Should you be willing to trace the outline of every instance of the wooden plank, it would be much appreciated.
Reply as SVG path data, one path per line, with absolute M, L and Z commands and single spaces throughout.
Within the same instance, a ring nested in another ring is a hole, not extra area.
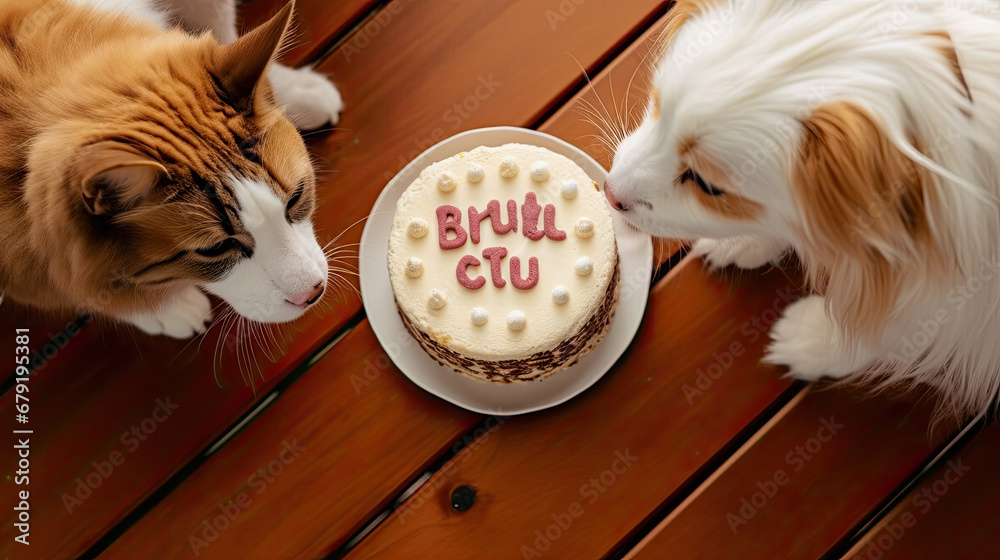
M 397 494 L 447 447 L 475 424 L 479 417 L 432 396 L 411 383 L 389 360 L 366 321 L 357 326 L 334 350 L 280 396 L 267 409 L 102 554 L 102 558 L 131 558 L 155 556 L 162 559 L 199 557 L 204 558 L 318 558 L 330 553 Z M 284 452 L 289 446 L 298 452 Z M 260 475 L 260 468 L 271 470 Z
M 456 456 L 351 553 L 348 559 L 421 557 L 490 558 L 598 558 L 610 552 L 710 459 L 792 385 L 777 368 L 758 364 L 767 336 L 750 321 L 772 321 L 790 297 L 782 273 L 746 274 L 742 282 L 729 283 L 703 273 L 700 260 L 686 259 L 653 289 L 644 326 L 624 358 L 591 390 L 562 406 L 531 415 L 508 418 L 495 432 L 486 434 Z M 475 504 L 463 514 L 450 507 L 452 491 L 465 484 L 476 491 Z
M 732 558 L 820 558 L 845 536 L 918 468 L 948 435 L 948 428 L 939 427 L 933 439 L 927 434 L 933 408 L 928 401 L 877 396 L 858 396 L 841 389 L 822 389 L 810 391 L 775 418 L 681 504 L 625 557 L 631 560 L 658 559 L 668 557 L 699 559 Z
M 349 30 L 353 24 L 363 19 L 369 13 L 375 14 L 375 7 L 386 2 L 382 0 L 296 0 L 297 15 L 294 30 L 295 36 L 294 45 L 283 54 L 282 61 L 293 66 L 299 66 L 311 62 L 329 45 Z M 244 32 L 266 21 L 286 4 L 288 0 L 254 0 L 243 5 L 240 14 L 244 22 L 242 26 Z M 392 0 L 381 13 L 381 17 L 364 22 L 359 37 L 372 37 L 379 33 L 384 22 L 410 4 L 411 0 Z M 363 38 L 357 43 L 364 44 Z
M 220 388 L 215 381 L 212 352 L 221 334 L 215 329 L 204 341 L 204 352 L 180 342 L 105 329 L 86 329 L 72 348 L 80 348 L 80 358 L 54 360 L 33 385 L 33 407 L 38 419 L 34 443 L 42 456 L 64 458 L 37 464 L 31 480 L 41 491 L 32 504 L 38 534 L 36 552 L 43 557 L 70 557 L 82 552 L 253 406 L 256 400 L 332 336 L 361 308 L 355 297 L 320 312 L 312 313 L 287 329 L 287 342 L 274 352 L 277 362 L 269 363 L 263 350 L 250 357 L 228 338 L 222 342 Z M 627 4 L 591 0 L 553 31 L 546 18 L 546 7 L 529 0 L 481 4 L 453 1 L 441 2 L 398 12 L 391 25 L 350 62 L 335 52 L 320 69 L 335 75 L 353 109 L 346 114 L 341 132 L 313 139 L 312 146 L 319 159 L 339 172 L 326 176 L 319 187 L 320 206 L 315 219 L 321 240 L 330 239 L 367 214 L 387 178 L 418 153 L 423 140 L 489 124 L 531 124 L 574 85 L 578 69 L 569 52 L 589 68 L 616 49 L 620 40 L 661 6 L 652 0 Z M 121 436 L 152 416 L 158 399 L 169 399 L 181 412 L 156 425 L 155 435 L 131 452 Z M 63 501 L 115 451 L 125 455 L 111 477 L 70 512 Z M 494 88 L 455 129 L 450 118 L 455 105 Z M 262 368 L 254 391 L 244 385 L 234 365 L 239 357 Z M 0 414 L 13 416 L 13 397 L 9 392 L 0 399 Z M 0 541 L 12 542 L 12 526 L 0 527 Z M 341 243 L 357 242 L 361 228 L 355 226 Z M 538 38 L 510 43 L 510 37 Z M 427 37 L 430 27 L 442 32 Z M 455 32 L 444 32 L 442 22 Z
M 947 558 L 957 560 L 995 558 L 1000 547 L 1000 486 L 997 482 L 997 474 L 1000 470 L 1000 424 L 993 422 L 962 449 L 934 469 L 896 508 L 861 539 L 843 558 L 847 560 L 908 560 L 916 558 Z
M 58 354 L 67 347 L 78 325 L 77 318 L 73 313 L 57 313 L 24 307 L 8 299 L 0 304 L 0 359 L 7 360 L 0 369 L 0 381 L 12 378 L 16 367 L 14 360 L 16 329 L 27 329 L 29 338 L 28 346 L 31 366 L 44 368 L 44 362 Z
M 206 341 L 206 353 L 198 354 L 196 344 L 136 335 L 134 342 L 128 333 L 88 327 L 30 380 L 32 463 L 31 470 L 32 554 L 39 558 L 68 558 L 77 556 L 207 444 L 281 377 L 277 373 L 257 382 L 257 396 L 233 368 L 236 359 L 235 346 L 222 348 L 219 356 L 225 366 L 216 383 L 211 366 L 216 333 Z M 280 355 L 266 372 L 290 372 L 297 357 L 308 354 L 316 337 L 300 337 L 288 343 L 288 355 Z M 0 400 L 0 411 L 12 418 L 14 395 L 9 390 Z M 13 539 L 11 525 L 0 528 L 0 556 Z M 14 497 L 12 491 L 0 499 L 5 507 Z

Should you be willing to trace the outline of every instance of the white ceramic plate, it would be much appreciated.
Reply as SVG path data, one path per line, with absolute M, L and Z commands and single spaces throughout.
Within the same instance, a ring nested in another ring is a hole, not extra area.
M 363 232 L 360 249 L 360 279 L 363 302 L 370 323 L 383 348 L 401 371 L 412 381 L 425 390 L 445 400 L 472 411 L 503 416 L 527 413 L 558 405 L 581 393 L 601 378 L 624 352 L 637 332 L 646 306 L 653 255 L 651 238 L 630 228 L 614 213 L 614 218 L 621 268 L 620 301 L 611 326 L 605 338 L 595 349 L 569 368 L 545 379 L 528 384 L 501 384 L 469 379 L 439 364 L 428 355 L 405 328 L 396 308 L 387 267 L 387 250 L 397 199 L 426 166 L 480 146 L 494 147 L 509 143 L 522 143 L 543 147 L 568 157 L 582 168 L 597 184 L 603 184 L 607 174 L 601 166 L 580 149 L 553 136 L 528 129 L 512 127 L 495 127 L 467 131 L 445 140 L 425 151 L 395 176 L 384 189 L 375 204 Z

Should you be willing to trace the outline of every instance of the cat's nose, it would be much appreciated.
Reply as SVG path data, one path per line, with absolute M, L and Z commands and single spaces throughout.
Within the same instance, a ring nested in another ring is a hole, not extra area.
M 315 303 L 320 299 L 324 292 L 325 284 L 319 283 L 311 290 L 297 294 L 293 298 L 286 300 L 299 307 L 305 308 Z
M 624 204 L 616 198 L 614 194 L 613 195 L 612 184 L 606 180 L 604 186 L 604 193 L 610 205 L 614 208 L 619 211 L 624 211 L 628 209 L 628 206 Z

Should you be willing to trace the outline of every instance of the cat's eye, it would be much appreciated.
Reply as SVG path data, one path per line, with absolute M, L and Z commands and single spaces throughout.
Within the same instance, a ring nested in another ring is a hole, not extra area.
M 234 238 L 227 238 L 221 242 L 209 247 L 200 248 L 195 250 L 196 253 L 202 256 L 211 258 L 221 256 L 239 247 L 239 243 Z
M 304 191 L 304 187 L 300 185 L 300 186 L 290 198 L 286 206 L 286 211 L 290 212 L 300 200 Z
M 303 200 L 306 187 L 305 181 L 301 181 L 296 191 L 291 196 L 287 202 L 285 215 L 288 222 L 293 223 L 306 219 L 311 214 L 311 201 L 307 199 Z
M 689 181 L 693 182 L 705 193 L 711 196 L 720 196 L 726 193 L 722 190 L 721 190 L 704 180 L 702 176 L 690 169 L 689 169 L 680 176 L 680 182 L 685 182 Z

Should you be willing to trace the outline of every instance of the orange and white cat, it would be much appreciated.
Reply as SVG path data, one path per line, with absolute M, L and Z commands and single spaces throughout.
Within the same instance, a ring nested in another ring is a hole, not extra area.
M 129 322 L 145 332 L 182 338 L 203 332 L 211 314 L 207 292 L 218 295 L 243 316 L 266 323 L 294 320 L 321 297 L 327 281 L 328 263 L 312 231 L 315 176 L 304 142 L 295 127 L 313 128 L 337 122 L 342 105 L 339 93 L 325 77 L 309 69 L 294 70 L 271 62 L 287 34 L 293 1 L 269 21 L 241 38 L 237 38 L 234 0 L 2 0 L 0 10 L 0 295 L 38 308 L 82 310 Z

